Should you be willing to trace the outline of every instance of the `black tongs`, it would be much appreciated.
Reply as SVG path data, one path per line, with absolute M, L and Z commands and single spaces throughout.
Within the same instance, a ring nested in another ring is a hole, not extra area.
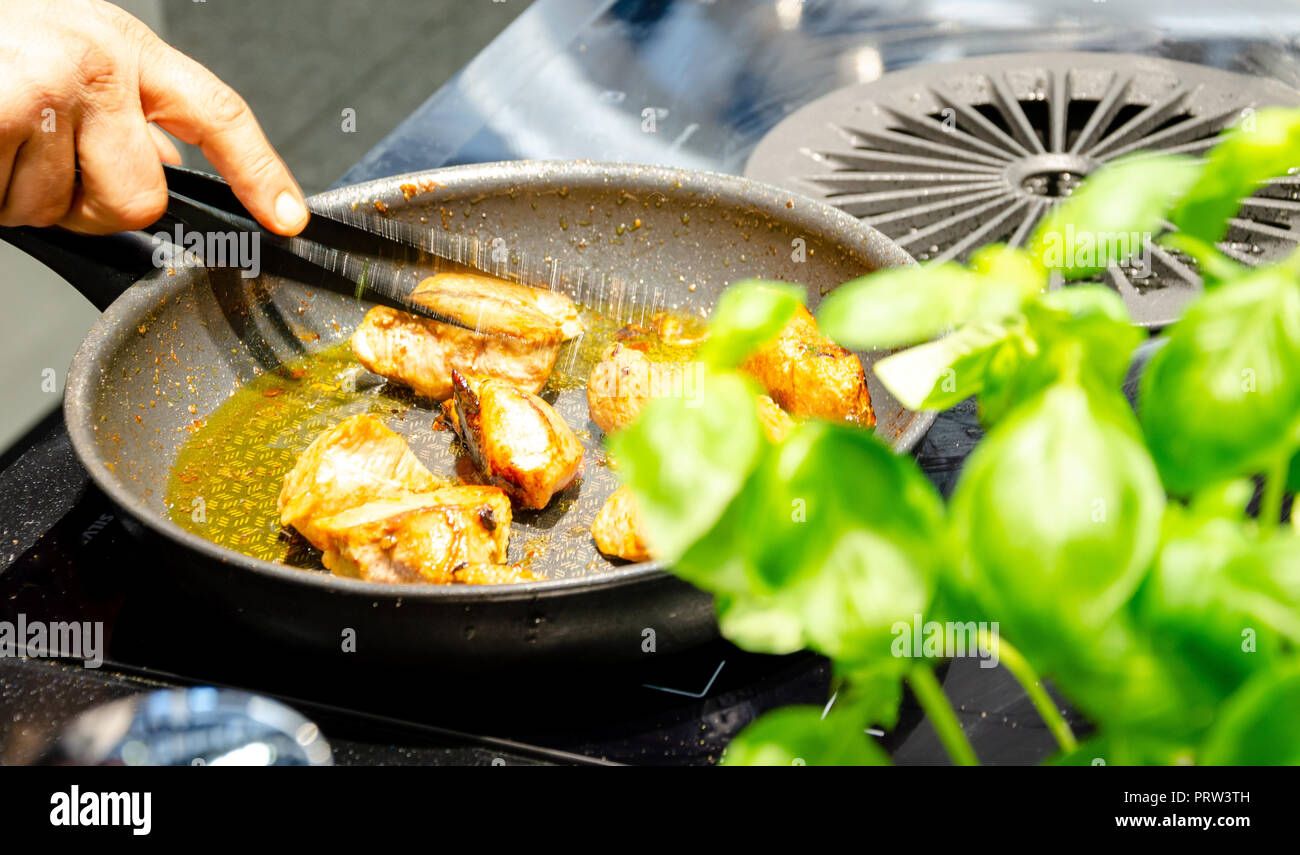
M 408 223 L 340 209 L 323 210 L 309 205 L 311 219 L 298 236 L 283 237 L 263 228 L 240 202 L 226 182 L 211 174 L 164 164 L 170 199 L 165 218 L 195 231 L 210 232 L 238 231 L 258 234 L 261 247 L 271 250 L 262 257 L 262 269 L 303 278 L 302 263 L 326 272 L 324 276 L 312 277 L 313 283 L 363 300 L 464 327 L 465 320 L 443 314 L 409 297 L 427 267 L 414 266 L 416 262 L 439 258 L 477 269 L 484 268 L 478 246 L 469 249 L 439 244 L 430 230 L 421 230 Z
M 474 235 L 383 217 L 346 203 L 310 204 L 311 218 L 303 233 L 287 238 L 263 229 L 237 199 L 228 184 L 213 175 L 164 164 L 169 191 L 168 211 L 158 222 L 141 231 L 102 236 L 85 235 L 54 227 L 0 227 L 0 239 L 26 252 L 66 279 L 102 311 L 143 276 L 149 265 L 158 266 L 159 230 L 175 228 L 203 233 L 205 248 L 210 237 L 235 233 L 257 234 L 262 270 L 363 300 L 473 330 L 467 318 L 444 313 L 410 297 L 422 277 L 444 270 L 479 272 L 529 286 L 582 293 L 586 289 L 597 295 L 619 292 L 620 284 L 600 271 L 564 264 L 553 256 L 510 252 L 502 238 L 486 240 Z M 198 258 L 194 262 L 215 266 L 223 260 Z

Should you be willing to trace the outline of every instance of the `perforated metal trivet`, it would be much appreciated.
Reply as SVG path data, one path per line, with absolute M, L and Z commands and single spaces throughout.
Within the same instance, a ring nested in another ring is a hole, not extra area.
M 885 75 L 875 82 L 837 90 L 788 116 L 761 141 L 747 164 L 746 175 L 824 200 L 856 216 L 894 239 L 918 259 L 966 259 L 970 252 L 991 241 L 1021 245 L 1044 214 L 1091 172 L 1119 156 L 1145 151 L 1204 154 L 1221 130 L 1266 105 L 1300 105 L 1300 93 L 1273 81 L 1180 62 L 1122 54 L 1062 53 L 1000 55 L 917 67 Z M 1202 284 L 1190 258 L 1152 244 L 1126 264 L 1112 266 L 1101 279 L 1119 291 L 1137 322 L 1151 328 L 1170 323 Z M 1300 241 L 1300 175 L 1272 181 L 1246 203 L 1220 249 L 1249 265 L 1279 257 Z

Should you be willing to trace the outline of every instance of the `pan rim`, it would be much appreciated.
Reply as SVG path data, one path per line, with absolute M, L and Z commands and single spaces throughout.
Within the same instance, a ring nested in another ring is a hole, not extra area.
M 650 561 L 582 576 L 503 585 L 398 585 L 364 581 L 298 568 L 249 556 L 191 533 L 164 516 L 140 507 L 141 502 L 115 477 L 109 477 L 95 442 L 91 419 L 79 416 L 93 412 L 99 356 L 117 345 L 113 331 L 123 329 L 126 320 L 155 305 L 159 297 L 190 286 L 191 279 L 179 276 L 159 282 L 160 270 L 138 279 L 99 316 L 78 348 L 68 373 L 63 404 L 65 424 L 76 455 L 96 486 L 135 521 L 151 531 L 219 563 L 294 584 L 314 585 L 336 594 L 382 600 L 428 599 L 437 601 L 496 602 L 526 600 L 640 584 L 677 580 L 659 561 Z M 309 204 L 329 205 L 402 195 L 401 184 L 441 178 L 440 188 L 476 181 L 493 186 L 545 178 L 564 179 L 571 188 L 652 178 L 672 185 L 674 190 L 698 190 L 753 206 L 757 210 L 865 252 L 870 248 L 882 261 L 880 268 L 916 265 L 915 260 L 891 239 L 843 211 L 792 190 L 736 175 L 684 168 L 581 160 L 516 160 L 445 167 L 387 177 L 325 191 L 309 198 Z M 910 453 L 938 416 L 935 412 L 915 411 L 912 423 L 889 444 L 896 453 Z

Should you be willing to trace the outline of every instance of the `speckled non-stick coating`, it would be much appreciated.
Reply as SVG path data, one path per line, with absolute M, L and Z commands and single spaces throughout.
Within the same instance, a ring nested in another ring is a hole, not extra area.
M 413 622 L 420 603 L 435 608 L 446 625 L 427 639 L 434 646 L 453 638 L 483 650 L 508 651 L 512 640 L 534 648 L 551 641 L 564 648 L 601 643 L 651 624 L 641 608 L 671 611 L 684 642 L 712 632 L 708 601 L 651 564 L 618 565 L 601 558 L 583 532 L 614 485 L 613 476 L 588 454 L 585 479 L 565 496 L 575 500 L 567 513 L 520 514 L 513 540 L 544 545 L 532 568 L 549 580 L 507 587 L 393 587 L 291 568 L 238 554 L 184 531 L 165 517 L 164 502 L 169 469 L 192 428 L 256 373 L 348 337 L 365 308 L 338 294 L 270 276 L 245 281 L 235 270 L 153 271 L 114 303 L 96 323 L 75 358 L 66 387 L 65 414 L 75 449 L 97 483 L 131 516 L 134 530 L 161 537 L 201 589 L 217 590 L 236 603 L 241 582 L 277 592 L 264 603 L 242 602 L 255 613 L 277 598 L 325 604 L 317 632 L 311 614 L 284 620 L 286 632 L 314 640 L 337 640 L 337 625 L 363 602 L 367 612 L 382 609 L 395 627 L 402 609 Z M 613 310 L 625 318 L 638 317 L 645 306 L 705 314 L 726 284 L 754 276 L 805 283 L 812 308 L 833 286 L 875 269 L 912 263 L 899 247 L 846 213 L 778 188 L 730 176 L 655 167 L 569 162 L 512 162 L 459 167 L 385 179 L 321 194 L 312 204 L 345 204 L 385 211 L 384 216 L 506 241 L 512 250 L 599 270 L 625 283 Z M 928 427 L 932 417 L 905 411 L 868 372 L 881 434 L 901 450 L 911 449 Z M 414 446 L 434 468 L 445 469 L 446 434 L 429 435 L 426 418 L 409 416 L 391 426 L 415 437 Z M 599 447 L 600 432 L 588 422 L 583 390 L 562 392 L 555 406 L 575 429 L 589 432 L 588 451 Z M 503 616 L 511 602 L 526 626 L 511 639 L 483 642 L 496 606 Z M 584 625 L 554 628 L 559 613 Z M 390 639 L 409 645 L 412 625 Z M 803 261 L 795 261 L 797 241 L 804 241 Z

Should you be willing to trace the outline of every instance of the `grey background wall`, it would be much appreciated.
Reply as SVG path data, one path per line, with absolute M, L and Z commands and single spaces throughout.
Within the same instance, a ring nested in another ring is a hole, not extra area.
M 325 188 L 467 62 L 530 4 L 531 0 L 151 0 L 120 0 L 118 4 L 147 23 L 174 46 L 204 63 L 246 97 L 272 141 L 309 194 Z M 0 386 L 5 392 L 0 411 L 0 451 L 59 403 L 68 362 L 97 313 L 71 287 L 11 247 L 0 244 Z M 343 131 L 343 110 L 355 110 L 355 132 Z M 198 151 L 185 150 L 187 165 L 205 165 Z M 50 390 L 48 369 L 53 371 L 57 388 Z

